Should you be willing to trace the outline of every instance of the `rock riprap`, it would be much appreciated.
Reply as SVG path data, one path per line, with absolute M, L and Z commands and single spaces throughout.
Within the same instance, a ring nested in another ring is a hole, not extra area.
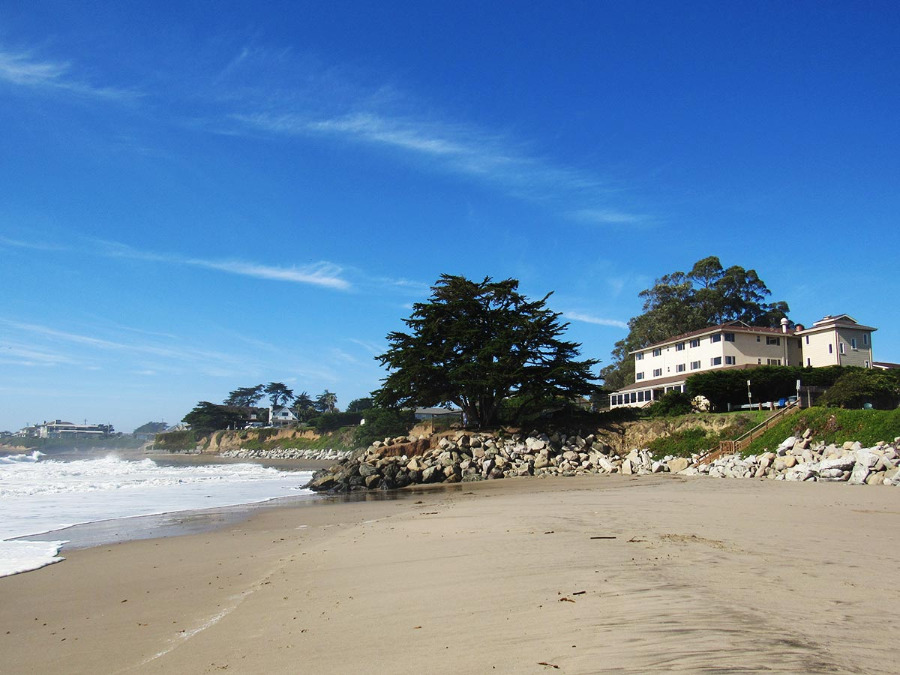
M 881 442 L 867 449 L 857 442 L 849 442 L 839 445 L 812 442 L 807 437 L 790 437 L 781 443 L 775 451 L 744 457 L 737 455 L 728 455 L 707 463 L 699 462 L 681 471 L 685 475 L 708 475 L 713 477 L 758 478 L 792 481 L 845 482 L 852 484 L 885 485 L 900 485 L 900 438 L 896 438 L 892 443 Z
M 243 459 L 276 459 L 299 460 L 336 461 L 350 457 L 353 452 L 328 449 L 272 448 L 274 449 L 249 449 L 229 450 L 221 452 L 219 456 Z
M 316 491 L 344 492 L 371 489 L 395 489 L 417 484 L 453 483 L 520 476 L 571 476 L 589 474 L 643 475 L 657 473 L 798 481 L 844 481 L 849 483 L 875 485 L 900 485 L 900 438 L 865 449 L 858 443 L 846 443 L 842 446 L 811 443 L 807 437 L 785 439 L 776 451 L 749 456 L 727 455 L 706 464 L 700 456 L 689 458 L 667 456 L 657 460 L 647 449 L 634 449 L 622 457 L 593 435 L 536 433 L 498 437 L 490 434 L 457 432 L 453 435 L 438 437 L 399 437 L 377 442 L 356 456 L 340 458 L 337 464 L 315 473 L 308 487 Z

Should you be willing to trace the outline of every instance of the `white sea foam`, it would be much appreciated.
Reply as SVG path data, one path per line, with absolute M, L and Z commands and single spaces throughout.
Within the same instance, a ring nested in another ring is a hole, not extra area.
M 169 467 L 157 465 L 153 460 L 127 461 L 113 457 L 65 462 L 49 460 L 46 455 L 37 452 L 0 458 L 0 577 L 35 569 L 62 559 L 57 554 L 64 541 L 9 541 L 10 539 L 53 531 L 76 524 L 144 515 L 220 507 L 264 501 L 274 498 L 310 493 L 302 488 L 310 479 L 311 472 L 287 472 L 252 464 L 218 464 Z

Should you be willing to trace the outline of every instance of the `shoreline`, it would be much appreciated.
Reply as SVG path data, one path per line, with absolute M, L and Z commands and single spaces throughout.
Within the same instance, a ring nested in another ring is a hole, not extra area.
M 893 488 L 763 481 L 722 481 L 674 476 L 588 476 L 570 478 L 510 479 L 405 490 L 396 499 L 316 500 L 314 508 L 291 505 L 257 511 L 245 520 L 214 531 L 162 539 L 147 539 L 72 551 L 63 563 L 0 579 L 0 644 L 6 673 L 63 671 L 72 673 L 255 672 L 538 672 L 553 670 L 570 673 L 670 671 L 893 672 L 894 636 L 886 629 L 895 613 L 891 582 L 900 561 L 900 542 L 889 535 L 900 523 Z

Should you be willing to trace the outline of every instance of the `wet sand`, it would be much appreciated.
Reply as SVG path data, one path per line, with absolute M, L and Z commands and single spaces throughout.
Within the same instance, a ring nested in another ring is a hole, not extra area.
M 268 509 L 218 531 L 71 551 L 64 563 L 0 580 L 0 673 L 212 673 L 373 672 L 377 673 L 540 672 L 898 672 L 894 652 L 895 580 L 900 558 L 900 504 L 895 488 L 698 478 L 598 476 L 567 479 L 513 479 L 420 491 L 396 500 L 342 503 L 317 499 L 313 505 Z

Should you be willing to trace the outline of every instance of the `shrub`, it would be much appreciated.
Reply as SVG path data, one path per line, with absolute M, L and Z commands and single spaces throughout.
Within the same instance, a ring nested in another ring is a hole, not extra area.
M 897 376 L 876 370 L 854 368 L 845 371 L 819 400 L 820 405 L 845 408 L 862 408 L 866 403 L 875 408 L 884 409 L 896 408 L 900 397 Z
M 372 408 L 364 412 L 365 423 L 360 425 L 355 431 L 354 436 L 355 443 L 360 446 L 367 446 L 375 441 L 390 437 L 405 435 L 415 424 L 414 411 L 382 408 Z
M 178 430 L 157 434 L 154 440 L 154 448 L 169 451 L 188 450 L 196 448 L 198 440 L 198 433 L 193 430 Z
M 693 409 L 692 402 L 692 397 L 686 393 L 673 391 L 666 394 L 657 401 L 652 404 L 648 410 L 649 416 L 654 417 L 672 417 L 691 413 Z
M 333 431 L 346 426 L 357 425 L 361 422 L 363 416 L 363 412 L 337 412 L 333 413 L 327 413 L 314 418 L 310 421 L 311 425 L 315 427 L 317 433 L 323 433 Z

